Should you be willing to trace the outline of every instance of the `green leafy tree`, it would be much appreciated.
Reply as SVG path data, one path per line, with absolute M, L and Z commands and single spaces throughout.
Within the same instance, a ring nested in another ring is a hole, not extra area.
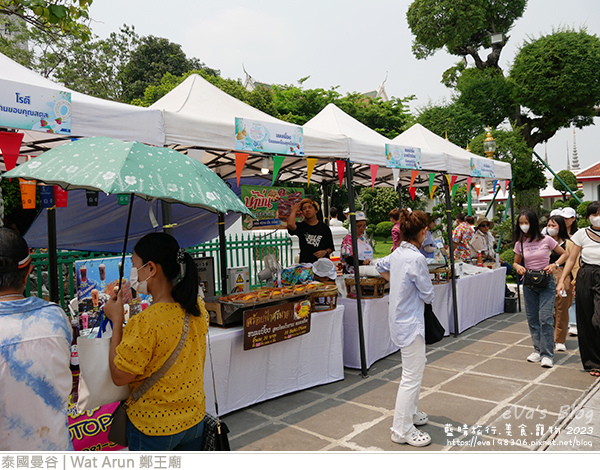
M 93 0 L 56 0 L 52 1 L 44 0 L 0 0 L 0 14 L 16 17 L 37 29 L 52 35 L 68 34 L 86 39 L 90 37 L 89 20 L 89 8 Z
M 386 187 L 374 188 L 369 187 L 367 188 L 360 188 L 359 195 L 360 202 L 370 224 L 378 224 L 384 221 L 389 221 L 389 212 L 393 209 L 399 207 L 398 193 L 394 188 Z M 414 210 L 424 210 L 427 200 L 423 190 L 418 189 L 414 202 L 411 198 L 407 190 L 402 190 L 402 207 L 408 207 Z
M 554 178 L 553 183 L 553 188 L 558 191 L 562 193 L 564 202 L 567 200 L 567 194 L 571 194 L 570 193 L 561 182 L 560 180 L 566 184 L 570 190 L 574 193 L 578 190 L 578 184 L 576 176 L 572 172 L 568 170 L 562 170 L 557 173 L 558 178 Z
M 446 105 L 430 105 L 420 109 L 417 117 L 416 122 L 422 125 L 432 132 L 442 137 L 447 137 L 449 141 L 463 148 L 476 136 L 484 131 L 485 125 L 479 114 L 474 113 L 460 103 L 454 102 Z

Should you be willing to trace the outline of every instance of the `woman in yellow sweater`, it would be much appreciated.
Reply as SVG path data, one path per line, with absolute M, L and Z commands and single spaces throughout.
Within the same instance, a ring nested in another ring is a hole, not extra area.
M 112 379 L 116 385 L 129 384 L 132 392 L 147 378 L 160 368 L 176 347 L 182 334 L 186 311 L 190 313 L 189 331 L 182 350 L 175 364 L 137 401 L 127 408 L 128 421 L 127 432 L 130 451 L 174 451 L 200 450 L 204 428 L 205 396 L 203 383 L 208 317 L 203 301 L 198 299 L 198 286 L 197 271 L 193 260 L 189 254 L 183 251 L 173 237 L 164 233 L 152 233 L 145 236 L 136 244 L 132 258 L 131 285 L 140 294 L 151 294 L 153 301 L 151 306 L 129 320 L 123 329 L 123 306 L 121 293 L 111 299 L 104 307 L 105 314 L 113 322 L 113 333 L 109 357 Z

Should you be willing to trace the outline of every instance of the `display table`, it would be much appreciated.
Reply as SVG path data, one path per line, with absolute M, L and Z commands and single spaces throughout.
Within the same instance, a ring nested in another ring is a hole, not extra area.
M 251 350 L 243 351 L 243 331 L 241 326 L 229 328 L 210 327 L 209 332 L 219 410 L 221 415 L 273 398 L 296 391 L 344 379 L 343 348 L 343 329 L 344 307 L 339 305 L 335 310 L 312 313 L 310 332 L 301 336 L 270 345 Z M 206 407 L 208 412 L 215 414 L 214 397 L 209 353 L 207 349 L 204 387 L 206 395 Z
M 504 312 L 505 282 L 506 267 L 477 274 L 457 279 L 456 285 L 459 322 L 459 333 L 490 317 Z M 366 367 L 370 367 L 374 362 L 399 350 L 391 340 L 388 323 L 389 295 L 382 298 L 361 300 L 365 345 Z M 352 298 L 338 298 L 338 305 L 344 306 L 344 367 L 361 369 L 360 348 L 358 330 L 357 301 Z M 455 332 L 451 283 L 434 285 L 435 298 L 433 304 L 433 310 L 448 335 Z

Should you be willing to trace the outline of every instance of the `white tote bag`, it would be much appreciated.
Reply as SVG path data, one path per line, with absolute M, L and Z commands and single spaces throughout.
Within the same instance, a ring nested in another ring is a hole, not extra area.
M 121 386 L 116 386 L 112 380 L 109 365 L 109 351 L 111 338 L 110 334 L 99 338 L 81 337 L 77 338 L 77 347 L 80 369 L 77 409 L 78 413 L 129 398 L 130 393 L 129 385 Z

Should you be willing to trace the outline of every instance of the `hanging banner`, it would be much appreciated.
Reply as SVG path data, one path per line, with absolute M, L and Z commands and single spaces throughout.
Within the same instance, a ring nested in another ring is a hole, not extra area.
M 20 152 L 21 143 L 24 136 L 24 133 L 6 132 L 0 132 L 0 149 L 5 165 L 6 171 L 12 170 L 16 165 Z
M 304 190 L 299 188 L 273 187 L 242 185 L 241 190 L 241 199 L 256 218 L 255 220 L 248 216 L 244 216 L 242 220 L 242 230 L 287 229 L 287 221 L 291 213 L 292 206 L 301 201 L 304 197 Z
M 272 184 L 274 185 L 278 174 L 285 159 L 285 156 L 274 155 L 273 158 L 274 165 L 273 172 Z
M 98 206 L 98 196 L 99 192 L 98 191 L 90 190 L 86 190 L 86 198 L 87 206 L 91 207 Z
M 237 185 L 239 188 L 241 175 L 246 162 L 249 156 L 248 154 L 240 153 L 235 153 L 235 161 L 236 171 Z
M 51 133 L 70 135 L 71 131 L 71 93 L 5 80 L 0 90 L 0 127 L 16 128 Z
M 68 191 L 67 191 L 63 189 L 59 186 L 54 186 L 54 197 L 57 209 L 58 208 L 62 208 L 67 207 L 68 201 Z
M 406 147 L 392 144 L 386 144 L 385 150 L 386 154 L 386 167 L 391 168 L 414 170 L 422 170 L 421 153 L 421 148 Z
M 336 160 L 336 164 L 338 173 L 339 182 L 341 187 L 343 186 L 343 182 L 345 170 L 346 162 L 343 160 Z
M 40 201 L 42 209 L 46 208 L 52 208 L 54 205 L 54 186 L 41 185 L 39 186 L 40 192 Z
M 495 172 L 494 159 L 476 158 L 471 157 L 471 168 L 470 175 L 473 177 L 491 178 L 495 178 Z
M 304 144 L 303 131 L 302 127 L 289 124 L 271 123 L 236 117 L 235 120 L 235 150 L 250 151 L 265 153 L 272 153 L 282 155 L 304 156 Z
M 37 184 L 35 180 L 26 180 L 19 178 L 20 188 L 21 192 L 21 196 L 23 209 L 36 209 L 36 190 Z

